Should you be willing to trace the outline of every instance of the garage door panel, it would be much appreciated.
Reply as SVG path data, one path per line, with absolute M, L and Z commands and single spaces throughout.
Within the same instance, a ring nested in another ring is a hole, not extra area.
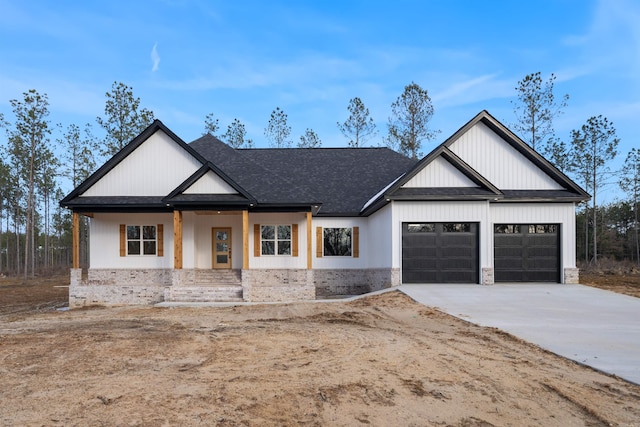
M 513 258 L 517 258 L 521 259 L 523 256 L 523 247 L 496 247 L 494 253 L 495 258 L 507 258 L 505 259 Z
M 403 223 L 402 258 L 402 277 L 403 283 L 478 283 L 478 228 L 476 223 L 430 223 L 422 225 L 414 223 Z
M 558 282 L 560 278 L 559 228 L 557 224 L 512 225 L 506 224 L 496 224 L 494 231 L 494 272 L 496 282 Z

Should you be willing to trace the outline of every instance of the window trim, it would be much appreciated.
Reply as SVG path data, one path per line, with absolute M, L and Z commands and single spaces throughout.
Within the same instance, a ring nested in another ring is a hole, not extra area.
M 158 228 L 157 224 L 125 224 L 125 252 L 126 256 L 137 257 L 154 257 L 159 256 L 158 253 Z M 140 242 L 140 253 L 136 254 L 131 254 L 129 251 L 129 242 Z M 130 227 L 139 227 L 140 231 L 139 230 L 140 236 L 138 239 L 130 239 L 128 231 Z M 144 239 L 144 227 L 152 227 L 154 231 L 154 239 Z M 144 253 L 144 242 L 154 242 L 154 251 L 152 254 Z
M 322 227 L 322 253 L 323 257 L 327 257 L 332 258 L 334 257 L 339 258 L 346 258 L 350 257 L 354 258 L 354 241 L 354 227 Z M 349 237 L 349 253 L 344 255 L 335 255 L 327 254 L 325 241 L 326 237 L 326 231 L 330 229 L 337 229 L 339 230 L 346 229 L 350 230 Z
M 259 224 L 259 256 L 276 257 L 290 257 L 294 256 L 293 252 L 294 252 L 294 224 Z M 263 251 L 263 241 L 274 242 L 274 254 L 265 254 Z M 278 238 L 278 227 L 282 227 L 285 226 L 289 227 L 289 239 L 282 239 Z M 263 227 L 274 227 L 274 239 L 263 239 Z M 289 242 L 289 253 L 284 253 L 282 254 L 278 253 L 279 246 L 279 242 Z

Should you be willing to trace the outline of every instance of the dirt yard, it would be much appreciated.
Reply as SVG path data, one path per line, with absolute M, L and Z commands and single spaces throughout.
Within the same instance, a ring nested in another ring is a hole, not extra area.
M 422 426 L 640 426 L 640 388 L 615 377 L 604 375 L 546 352 L 494 329 L 478 327 L 418 304 L 396 291 L 351 302 L 279 304 L 228 308 L 98 308 L 68 311 L 55 310 L 66 303 L 67 289 L 55 287 L 67 278 L 49 278 L 27 286 L 0 280 L 0 425 L 33 426 L 174 425 L 199 426 L 329 425 Z

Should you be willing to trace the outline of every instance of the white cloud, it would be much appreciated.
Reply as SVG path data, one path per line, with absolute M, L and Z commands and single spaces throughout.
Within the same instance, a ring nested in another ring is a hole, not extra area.
M 152 72 L 156 72 L 158 70 L 160 61 L 160 57 L 157 50 L 157 43 L 155 43 L 152 49 L 150 56 L 153 63 L 152 70 Z

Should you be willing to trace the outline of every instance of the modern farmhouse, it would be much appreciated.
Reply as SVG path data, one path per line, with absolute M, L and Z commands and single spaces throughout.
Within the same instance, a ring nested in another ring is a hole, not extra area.
M 538 282 L 577 283 L 578 273 L 575 262 L 575 203 L 589 199 L 588 194 L 484 110 L 421 160 L 414 161 L 386 148 L 234 149 L 209 134 L 187 144 L 157 120 L 60 202 L 73 212 L 74 251 L 69 294 L 71 308 L 91 304 L 149 304 L 164 301 L 268 301 L 305 300 L 335 295 L 358 294 L 402 284 L 421 283 L 451 283 Z M 90 260 L 86 276 L 79 267 L 79 215 L 90 217 Z

